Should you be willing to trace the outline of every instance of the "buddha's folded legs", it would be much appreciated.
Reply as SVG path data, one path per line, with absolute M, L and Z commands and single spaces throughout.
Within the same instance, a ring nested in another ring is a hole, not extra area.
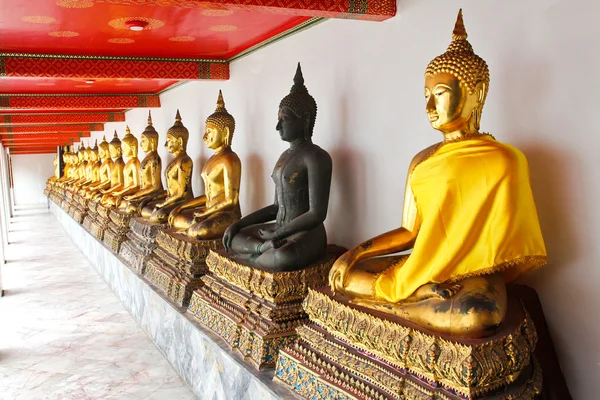
M 188 209 L 184 210 L 177 214 L 174 218 L 172 227 L 178 230 L 185 230 L 189 228 L 192 224 L 194 220 L 194 215 L 195 209 L 191 208 L 193 209 Z
M 270 223 L 250 226 L 243 229 L 233 238 L 231 248 L 235 252 L 243 254 L 251 254 L 257 256 L 254 261 L 259 265 L 266 268 L 277 271 L 290 271 L 298 269 L 298 266 L 306 266 L 316 261 L 326 254 L 327 240 L 325 229 L 323 224 L 311 230 L 297 233 L 286 238 L 279 247 L 261 251 L 261 247 L 266 241 L 261 238 L 259 232 L 260 230 L 269 231 L 273 231 L 277 229 L 276 223 Z
M 203 240 L 216 239 L 222 237 L 226 229 L 232 224 L 240 219 L 240 214 L 237 212 L 220 212 L 211 215 L 204 219 L 197 218 L 193 220 L 186 233 L 188 236 Z
M 425 328 L 459 337 L 472 338 L 486 337 L 494 334 L 504 320 L 507 304 L 505 283 L 502 273 L 467 278 L 455 283 L 431 283 L 423 285 L 409 297 L 397 303 L 392 303 L 374 297 L 373 286 L 378 275 L 391 265 L 398 266 L 405 256 L 375 258 L 357 263 L 348 275 L 346 295 L 353 299 L 352 302 L 358 305 L 394 315 L 417 324 Z
M 182 204 L 184 201 L 177 202 L 161 208 L 159 209 L 155 209 L 156 204 L 160 203 L 164 200 L 158 200 L 156 201 L 152 201 L 146 204 L 142 209 L 141 213 L 142 217 L 148 219 L 152 222 L 157 223 L 166 223 L 170 212 L 176 207 Z

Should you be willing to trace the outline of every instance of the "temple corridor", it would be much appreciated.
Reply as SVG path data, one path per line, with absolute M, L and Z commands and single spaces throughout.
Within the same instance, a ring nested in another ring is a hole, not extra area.
M 191 391 L 176 373 L 151 340 L 138 325 L 83 255 L 64 233 L 59 224 L 46 209 L 39 210 L 20 210 L 11 221 L 9 239 L 11 243 L 7 249 L 7 264 L 3 266 L 5 296 L 0 299 L 0 399 L 159 399 L 182 400 L 195 398 Z

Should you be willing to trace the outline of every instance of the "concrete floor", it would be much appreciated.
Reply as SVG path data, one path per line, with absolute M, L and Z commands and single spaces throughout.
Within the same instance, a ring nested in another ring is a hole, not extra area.
M 5 296 L 0 298 L 0 400 L 16 399 L 153 399 L 184 400 L 196 398 L 149 338 L 141 329 L 83 255 L 66 236 L 55 219 L 44 209 L 20 210 L 11 222 L 7 255 L 8 263 L 1 266 Z

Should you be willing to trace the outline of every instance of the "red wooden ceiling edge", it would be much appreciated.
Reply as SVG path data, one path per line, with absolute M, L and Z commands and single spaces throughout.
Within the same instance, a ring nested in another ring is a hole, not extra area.
M 308 2 L 299 2 L 295 0 L 279 0 L 275 2 L 268 0 L 218 0 L 208 1 L 186 0 L 161 0 L 158 5 L 162 6 L 240 11 L 258 12 L 275 14 L 332 18 L 382 21 L 393 17 L 396 13 L 396 0 L 362 0 L 358 1 L 348 0 L 332 0 L 327 2 L 316 0 Z M 114 4 L 139 5 L 148 5 L 147 0 L 97 0 L 97 1 Z
M 24 95 L 0 94 L 0 110 L 5 109 L 33 109 L 37 110 L 50 109 L 67 109 L 71 110 L 76 109 L 118 109 L 156 107 L 160 107 L 160 99 L 158 95 L 131 95 L 127 94 L 119 95 L 83 95 L 61 94 L 32 94 Z
M 6 126 L 25 125 L 67 124 L 103 123 L 110 122 L 125 122 L 125 112 L 116 112 L 114 113 L 82 113 L 48 114 L 0 114 L 0 127 Z
M 64 125 L 60 124 L 44 125 L 37 125 L 29 126 L 25 125 L 19 126 L 0 126 L 0 134 L 5 133 L 30 133 L 53 132 L 66 132 L 91 131 L 104 131 L 104 124 L 100 123 L 94 123 L 92 124 Z

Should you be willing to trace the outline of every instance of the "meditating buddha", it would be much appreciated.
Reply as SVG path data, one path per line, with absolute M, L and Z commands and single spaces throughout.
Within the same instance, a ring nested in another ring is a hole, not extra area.
M 103 199 L 108 198 L 104 196 L 111 193 L 115 190 L 120 190 L 124 182 L 124 177 L 123 172 L 125 164 L 122 157 L 121 141 L 118 137 L 117 133 L 115 130 L 113 138 L 109 143 L 109 157 L 113 159 L 113 161 L 110 170 L 110 187 L 106 189 L 101 189 L 99 194 L 96 196 L 95 200 L 100 202 L 104 205 Z
M 312 142 L 312 137 L 317 111 L 317 104 L 305 86 L 300 64 L 298 64 L 293 86 L 289 94 L 280 103 L 276 128 L 282 140 L 288 142 L 290 147 L 280 157 L 275 166 L 272 176 L 275 186 L 275 202 L 246 216 L 229 227 L 224 234 L 223 241 L 225 249 L 231 249 L 236 254 L 249 256 L 253 262 L 262 267 L 276 271 L 287 271 L 301 269 L 323 257 L 327 250 L 327 239 L 324 223 L 327 213 L 332 170 L 332 162 L 328 153 Z
M 330 272 L 329 280 L 332 290 L 346 295 L 359 305 L 395 315 L 429 329 L 459 337 L 478 338 L 493 335 L 504 320 L 507 305 L 506 284 L 546 262 L 546 251 L 540 228 L 529 179 L 528 164 L 523 154 L 512 146 L 498 142 L 491 135 L 480 132 L 480 121 L 489 83 L 489 75 L 487 63 L 474 53 L 459 13 L 451 43 L 446 52 L 428 64 L 425 74 L 426 111 L 432 127 L 442 133 L 443 140 L 417 154 L 411 162 L 408 174 L 401 227 L 371 239 L 350 250 L 337 260 Z M 413 250 L 409 255 L 380 256 L 406 251 Z
M 93 149 L 88 145 L 86 150 L 88 161 L 86 168 L 86 179 L 80 186 L 78 190 L 78 194 L 83 195 L 85 192 L 86 188 L 99 181 L 99 169 L 101 164 L 98 159 L 98 151 L 97 140 Z
M 227 112 L 221 91 L 219 91 L 216 110 L 206 119 L 206 129 L 203 139 L 209 148 L 215 151 L 203 167 L 201 175 L 205 185 L 205 194 L 191 200 L 173 209 L 169 216 L 169 225 L 180 230 L 185 230 L 186 235 L 192 238 L 203 240 L 221 238 L 227 227 L 240 219 L 239 193 L 241 176 L 241 162 L 238 156 L 231 148 L 231 144 L 235 127 L 235 119 Z
M 70 177 L 70 176 L 72 168 L 71 155 L 69 147 L 65 145 L 63 150 L 62 159 L 64 164 L 63 171 L 63 176 L 59 178 L 55 184 L 61 188 L 64 183 L 64 182 L 71 178 Z
M 159 136 L 152 124 L 152 119 L 149 111 L 147 126 L 141 135 L 140 146 L 142 150 L 146 153 L 146 157 L 142 161 L 139 167 L 140 183 L 140 189 L 135 193 L 123 196 L 123 200 L 119 206 L 119 209 L 125 210 L 129 213 L 136 213 L 140 211 L 138 207 L 146 201 L 163 192 L 162 175 L 162 166 L 161 159 L 157 152 Z
M 121 142 L 121 147 L 123 155 L 129 159 L 123 168 L 123 182 L 115 187 L 111 187 L 110 191 L 105 194 L 102 199 L 102 204 L 109 207 L 119 206 L 124 196 L 136 193 L 140 187 L 140 162 L 138 158 L 138 141 L 136 137 L 132 135 L 128 126 L 126 126 L 126 134 Z
M 109 145 L 104 136 L 102 141 L 98 147 L 98 153 L 101 163 L 99 169 L 99 180 L 95 183 L 89 186 L 85 191 L 84 198 L 89 199 L 91 198 L 96 194 L 100 192 L 100 190 L 109 189 L 111 184 L 111 171 L 113 164 L 111 157 L 110 159 Z
M 166 197 L 149 202 L 142 210 L 142 216 L 154 223 L 166 223 L 170 212 L 176 207 L 192 199 L 193 195 L 191 181 L 191 176 L 193 167 L 193 163 L 186 151 L 189 136 L 189 132 L 182 123 L 179 111 L 177 111 L 174 125 L 167 132 L 167 139 L 165 145 L 167 149 L 175 158 L 168 164 L 165 172 L 165 176 L 167 183 L 167 190 Z

